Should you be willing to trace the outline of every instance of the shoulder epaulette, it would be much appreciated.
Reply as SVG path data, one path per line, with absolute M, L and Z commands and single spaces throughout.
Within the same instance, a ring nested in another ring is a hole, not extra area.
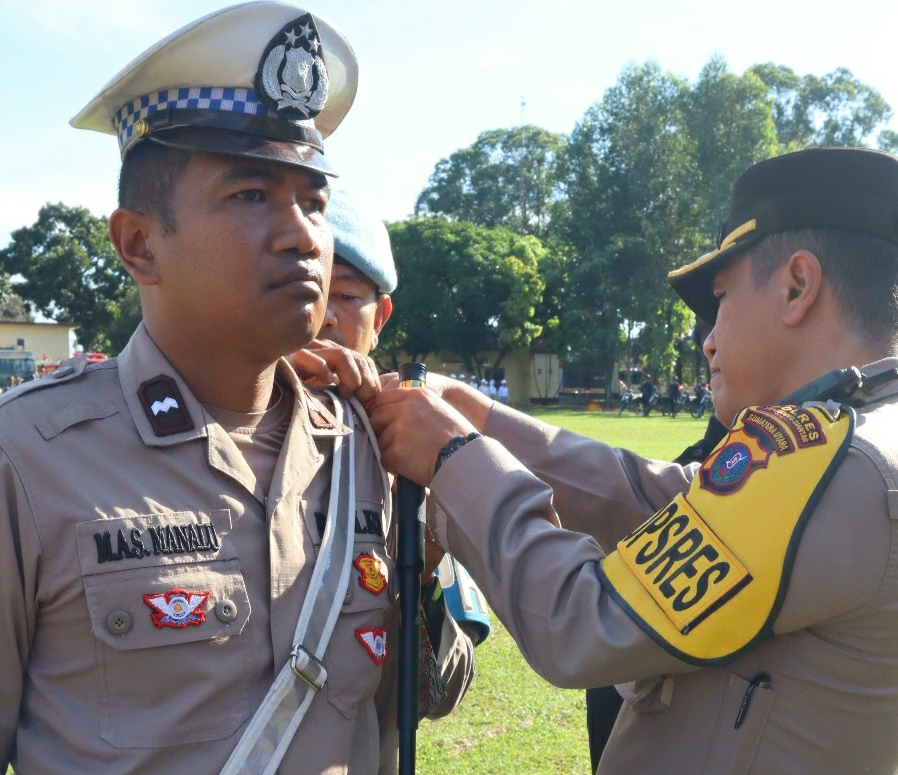
M 58 368 L 45 377 L 23 383 L 12 389 L 0 394 L 0 406 L 32 392 L 72 381 L 83 375 L 89 366 L 86 357 L 82 354 L 63 361 Z M 114 362 L 111 359 L 103 362 L 103 365 Z

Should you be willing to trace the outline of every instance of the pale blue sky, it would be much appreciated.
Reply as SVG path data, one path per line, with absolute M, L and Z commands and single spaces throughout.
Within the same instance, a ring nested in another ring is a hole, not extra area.
M 898 111 L 898 4 L 895 0 L 811 2 L 698 0 L 539 0 L 316 0 L 308 5 L 343 30 L 357 53 L 362 78 L 355 106 L 327 144 L 327 158 L 343 173 L 338 183 L 366 197 L 386 220 L 408 216 L 436 161 L 473 142 L 481 131 L 528 122 L 566 134 L 628 64 L 653 59 L 664 68 L 692 81 L 713 53 L 722 54 L 735 72 L 765 61 L 788 65 L 799 73 L 823 74 L 843 65 L 872 86 Z M 0 0 L 0 69 L 4 90 L 0 111 L 0 247 L 7 245 L 11 230 L 33 223 L 42 204 L 49 201 L 86 206 L 99 216 L 114 209 L 118 161 L 117 143 L 111 136 L 71 129 L 67 123 L 116 72 L 152 43 L 191 20 L 232 3 L 213 0 Z

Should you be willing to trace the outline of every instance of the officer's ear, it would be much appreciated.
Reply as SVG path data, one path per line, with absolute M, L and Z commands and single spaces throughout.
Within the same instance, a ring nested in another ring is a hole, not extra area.
M 376 309 L 373 324 L 376 336 L 382 329 L 392 314 L 392 302 L 390 294 L 382 293 L 377 298 Z
M 792 327 L 799 325 L 805 318 L 820 296 L 823 283 L 823 272 L 819 260 L 813 252 L 801 249 L 791 255 L 778 274 L 783 285 L 783 308 L 782 319 L 785 325 Z
M 125 268 L 134 280 L 141 285 L 153 285 L 158 284 L 157 265 L 149 245 L 151 233 L 159 228 L 154 219 L 141 212 L 118 207 L 111 215 L 109 221 L 110 238 Z

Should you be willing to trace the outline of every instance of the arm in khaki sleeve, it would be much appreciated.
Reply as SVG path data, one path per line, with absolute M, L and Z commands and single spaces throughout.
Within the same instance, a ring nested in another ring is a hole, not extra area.
M 528 663 L 541 675 L 559 687 L 578 688 L 611 684 L 695 669 L 668 654 L 645 634 L 604 590 L 596 568 L 604 554 L 592 537 L 558 528 L 550 488 L 527 470 L 495 440 L 484 437 L 469 443 L 449 458 L 431 482 L 431 493 L 440 509 L 445 524 L 432 524 L 437 538 L 468 570 L 480 586 L 495 613 L 510 632 Z
M 0 449 L 0 771 L 5 773 L 14 748 L 23 689 L 23 681 L 35 619 L 34 606 L 27 601 L 35 599 L 25 591 L 34 589 L 34 561 L 30 560 L 27 546 L 37 545 L 30 513 L 20 515 L 20 504 L 27 503 L 19 481 L 7 456 Z
M 537 420 L 500 404 L 494 404 L 484 427 L 484 434 L 496 439 L 529 470 L 553 489 L 553 504 L 563 527 L 593 535 L 608 552 L 624 536 L 689 487 L 695 467 L 684 467 L 668 462 L 645 459 L 625 449 L 620 449 Z
M 673 499 L 675 495 L 688 489 L 694 469 L 660 461 L 647 460 L 629 451 L 615 448 L 535 419 L 491 399 L 458 381 L 436 376 L 427 384 L 484 434 L 497 440 L 533 473 L 554 489 L 553 505 L 563 527 L 591 534 L 607 549 Z
M 888 583 L 892 545 L 893 518 L 889 515 L 887 497 L 889 487 L 872 461 L 856 447 L 852 447 L 825 490 L 804 531 L 792 571 L 786 596 L 774 626 L 774 633 L 782 634 L 832 621 L 854 617 L 880 604 L 891 588 Z
M 381 680 L 375 692 L 374 702 L 378 720 L 380 760 L 377 775 L 395 775 L 398 768 L 398 749 L 399 743 L 397 722 L 398 672 L 398 640 L 399 606 L 395 600 L 393 604 L 386 612 L 384 623 L 387 629 L 387 646 L 385 660 L 381 668 Z

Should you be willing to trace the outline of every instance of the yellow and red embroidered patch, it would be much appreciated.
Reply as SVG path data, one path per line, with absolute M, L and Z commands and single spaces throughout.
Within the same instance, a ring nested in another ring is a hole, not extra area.
M 373 594 L 378 595 L 382 593 L 387 587 L 387 580 L 383 570 L 381 560 L 369 553 L 362 553 L 354 560 L 353 564 L 360 572 L 359 580 L 359 585 Z

